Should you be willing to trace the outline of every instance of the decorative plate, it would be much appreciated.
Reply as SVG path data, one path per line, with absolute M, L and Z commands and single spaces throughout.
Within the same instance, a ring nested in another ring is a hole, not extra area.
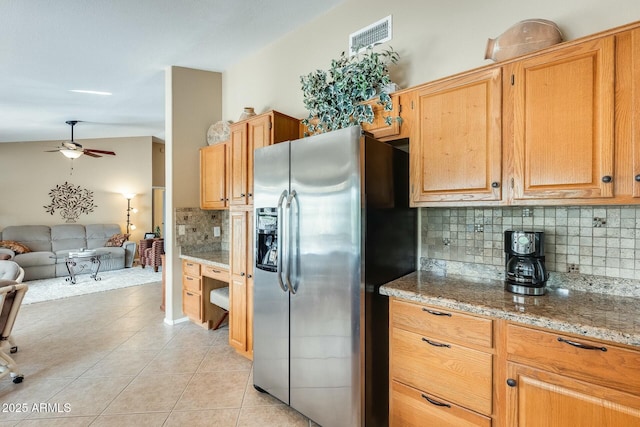
M 218 143 L 227 141 L 230 137 L 230 129 L 229 125 L 232 123 L 229 121 L 220 121 L 210 126 L 207 132 L 207 141 L 208 145 L 213 145 Z

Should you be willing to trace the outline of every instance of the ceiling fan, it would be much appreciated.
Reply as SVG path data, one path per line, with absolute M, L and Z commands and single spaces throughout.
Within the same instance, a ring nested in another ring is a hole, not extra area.
M 82 145 L 74 141 L 73 130 L 74 126 L 80 121 L 74 120 L 64 122 L 71 126 L 71 141 L 63 141 L 61 146 L 55 150 L 48 150 L 48 152 L 61 152 L 66 158 L 75 159 L 84 154 L 90 157 L 102 157 L 102 155 L 115 155 L 116 153 L 112 151 L 99 150 L 95 149 L 83 148 Z

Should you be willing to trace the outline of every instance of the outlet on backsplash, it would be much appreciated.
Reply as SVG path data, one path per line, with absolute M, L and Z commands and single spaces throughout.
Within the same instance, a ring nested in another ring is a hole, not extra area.
M 593 220 L 593 227 L 597 228 L 606 226 L 606 218 L 596 217 L 594 217 Z
M 475 224 L 474 228 L 474 232 L 479 233 L 485 232 L 484 231 L 484 225 L 482 224 Z
M 579 265 L 575 264 L 567 264 L 567 273 L 578 273 L 580 272 Z

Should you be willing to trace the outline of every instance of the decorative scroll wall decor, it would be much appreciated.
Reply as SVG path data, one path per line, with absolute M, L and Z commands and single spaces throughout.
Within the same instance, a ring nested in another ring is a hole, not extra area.
M 64 184 L 58 185 L 48 193 L 52 200 L 50 205 L 44 207 L 47 212 L 53 215 L 56 209 L 60 211 L 61 216 L 66 219 L 66 223 L 75 223 L 81 213 L 88 214 L 98 206 L 93 204 L 93 192 L 66 182 Z

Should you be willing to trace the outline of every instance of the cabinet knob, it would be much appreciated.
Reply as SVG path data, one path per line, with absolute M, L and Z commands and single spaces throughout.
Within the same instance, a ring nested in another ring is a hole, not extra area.
M 245 276 L 245 274 L 246 273 L 242 272 L 241 271 L 240 276 L 244 277 L 242 276 Z
M 514 379 L 509 378 L 506 382 L 508 386 L 513 387 L 515 387 L 517 384 L 516 380 Z
M 248 278 L 252 278 L 252 275 L 250 274 L 247 275 Z
M 498 182 L 492 182 L 491 185 L 492 188 L 498 188 L 500 185 L 500 183 Z
M 241 192 L 240 197 L 245 197 L 245 195 L 246 194 L 242 193 Z
M 220 201 L 224 201 L 225 199 L 224 198 L 220 198 Z
M 253 197 L 253 194 L 252 193 L 248 193 L 249 198 L 250 197 Z
M 608 183 L 612 182 L 612 177 L 607 175 L 602 177 L 602 182 L 604 183 Z
M 634 177 L 635 181 L 640 182 L 640 174 L 639 174 Z

